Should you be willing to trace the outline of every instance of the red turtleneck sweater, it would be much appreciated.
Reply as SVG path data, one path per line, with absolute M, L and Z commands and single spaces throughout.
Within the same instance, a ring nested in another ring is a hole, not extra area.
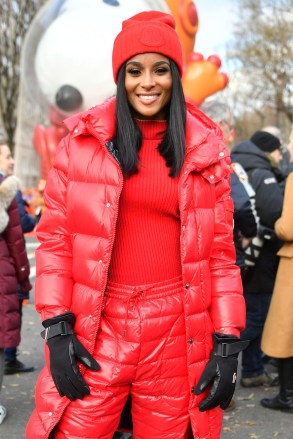
M 142 121 L 137 121 L 142 132 L 143 142 L 139 155 L 139 172 L 125 179 L 119 205 L 119 212 L 115 239 L 109 273 L 109 280 L 128 285 L 140 285 L 158 282 L 176 277 L 181 274 L 180 250 L 180 222 L 178 192 L 178 178 L 172 178 L 168 176 L 169 170 L 166 166 L 164 158 L 159 154 L 157 147 L 163 137 L 166 127 L 166 121 Z

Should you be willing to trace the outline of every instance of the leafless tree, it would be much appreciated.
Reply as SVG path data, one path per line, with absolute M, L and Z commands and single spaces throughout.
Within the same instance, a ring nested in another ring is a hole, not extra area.
M 3 127 L 7 137 L 10 146 L 13 151 L 14 143 L 14 138 L 17 121 L 17 103 L 19 90 L 20 70 L 20 62 L 21 50 L 24 37 L 33 18 L 40 7 L 44 2 L 44 0 L 1 0 L 0 7 L 0 123 Z
M 238 0 L 235 4 L 235 23 L 234 38 L 228 51 L 228 57 L 233 64 L 237 75 L 234 84 L 234 93 L 236 105 L 240 108 L 240 114 L 249 113 L 255 115 L 261 123 L 266 119 L 266 115 L 270 115 L 271 124 L 278 126 L 284 130 L 288 130 L 293 121 L 293 98 L 292 93 L 293 61 L 293 0 Z

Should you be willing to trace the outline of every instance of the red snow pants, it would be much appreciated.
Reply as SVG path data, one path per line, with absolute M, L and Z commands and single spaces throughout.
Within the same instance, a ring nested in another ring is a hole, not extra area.
M 55 439 L 111 439 L 119 424 L 121 413 L 129 395 L 132 399 L 132 411 L 133 433 L 135 439 L 185 439 L 189 437 L 189 417 L 188 408 L 191 391 L 188 384 L 187 371 L 185 325 L 182 299 L 183 295 L 183 286 L 180 278 L 170 280 L 150 285 L 131 287 L 112 283 L 108 284 L 105 296 L 99 331 L 97 337 L 94 356 L 102 368 L 99 372 L 87 370 L 84 377 L 90 388 L 90 395 L 81 400 L 70 402 L 53 434 Z

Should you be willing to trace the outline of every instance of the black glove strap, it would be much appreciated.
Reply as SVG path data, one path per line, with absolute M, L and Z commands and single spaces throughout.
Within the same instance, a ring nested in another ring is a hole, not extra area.
M 46 340 L 50 339 L 54 337 L 59 336 L 73 334 L 74 332 L 72 328 L 72 324 L 68 322 L 64 321 L 61 321 L 48 327 L 43 331 L 41 333 L 42 338 Z
M 244 340 L 240 340 L 230 343 L 221 342 L 215 344 L 213 350 L 213 354 L 219 356 L 224 357 L 228 357 L 237 354 L 247 347 L 249 343 L 249 341 Z

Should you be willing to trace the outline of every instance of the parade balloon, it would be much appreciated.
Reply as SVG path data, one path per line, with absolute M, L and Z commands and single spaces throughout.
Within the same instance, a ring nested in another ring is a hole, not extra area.
M 204 56 L 193 53 L 199 21 L 195 3 L 191 0 L 51 0 L 46 2 L 30 26 L 23 49 L 22 79 L 28 94 L 35 102 L 47 104 L 50 126 L 39 125 L 35 127 L 34 144 L 41 158 L 41 177 L 45 179 L 51 167 L 58 142 L 67 133 L 61 121 L 71 114 L 85 110 L 102 102 L 114 94 L 116 89 L 112 73 L 112 48 L 115 37 L 120 32 L 122 21 L 139 12 L 153 9 L 170 13 L 175 17 L 177 31 L 183 48 L 184 68 L 182 81 L 185 94 L 188 99 L 199 105 L 210 95 L 224 88 L 227 83 L 227 76 L 219 71 L 221 60 L 215 54 L 205 61 Z

